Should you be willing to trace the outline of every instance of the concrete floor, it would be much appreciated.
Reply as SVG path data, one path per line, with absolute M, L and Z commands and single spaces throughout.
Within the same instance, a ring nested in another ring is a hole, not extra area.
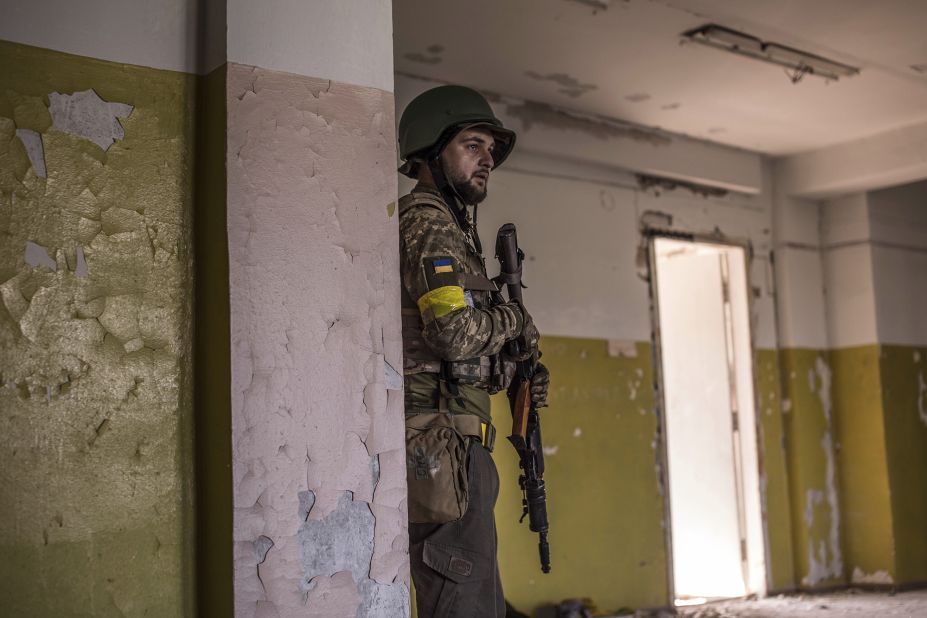
M 678 615 L 690 618 L 784 618 L 789 617 L 814 618 L 834 618 L 840 616 L 850 616 L 864 618 L 902 617 L 911 618 L 927 618 L 927 589 L 893 594 L 850 590 L 846 591 L 816 595 L 776 596 L 758 600 L 743 600 L 720 602 L 698 606 L 678 608 Z

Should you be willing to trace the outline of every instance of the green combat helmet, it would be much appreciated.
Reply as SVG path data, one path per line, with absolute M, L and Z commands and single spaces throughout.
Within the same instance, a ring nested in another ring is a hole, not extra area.
M 514 132 L 504 127 L 502 123 L 494 114 L 487 100 L 478 92 L 468 87 L 453 85 L 444 85 L 429 90 L 419 95 L 408 104 L 403 113 L 399 124 L 398 137 L 401 158 L 404 162 L 399 171 L 407 176 L 411 175 L 414 159 L 426 160 L 436 158 L 445 145 L 461 130 L 478 126 L 485 127 L 492 132 L 496 142 L 493 154 L 494 168 L 498 168 L 510 153 L 517 137 Z

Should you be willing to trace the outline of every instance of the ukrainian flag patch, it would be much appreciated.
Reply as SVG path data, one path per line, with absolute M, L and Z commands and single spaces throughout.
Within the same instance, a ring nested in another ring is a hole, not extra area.
M 449 273 L 453 272 L 453 261 L 449 258 L 440 258 L 432 261 L 433 269 L 435 274 L 444 273 Z

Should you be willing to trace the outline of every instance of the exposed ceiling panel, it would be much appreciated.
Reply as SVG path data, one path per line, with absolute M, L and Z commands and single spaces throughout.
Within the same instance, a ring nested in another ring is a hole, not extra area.
M 635 122 L 751 150 L 778 155 L 806 151 L 927 121 L 927 2 L 918 0 L 609 0 L 393 0 L 396 71 L 456 83 L 576 110 Z M 861 68 L 861 74 L 831 83 L 810 75 L 793 85 L 783 68 L 692 43 L 680 44 L 683 31 L 713 22 L 768 41 L 782 44 Z

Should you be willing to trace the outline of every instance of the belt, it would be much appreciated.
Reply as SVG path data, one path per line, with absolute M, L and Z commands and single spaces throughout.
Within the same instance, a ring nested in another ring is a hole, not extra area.
M 475 415 L 469 414 L 452 414 L 455 428 L 462 434 L 478 440 L 489 452 L 493 451 L 496 435 L 496 429 L 493 424 L 485 422 Z M 479 423 L 479 429 L 475 426 Z
M 482 421 L 478 416 L 471 414 L 452 414 L 433 409 L 421 408 L 416 408 L 416 412 L 411 414 L 407 413 L 406 418 L 407 426 L 420 428 L 430 421 L 425 416 L 433 418 L 435 414 L 446 415 L 446 419 L 450 422 L 459 434 L 479 441 L 489 452 L 493 451 L 496 435 L 496 428 L 490 423 Z

